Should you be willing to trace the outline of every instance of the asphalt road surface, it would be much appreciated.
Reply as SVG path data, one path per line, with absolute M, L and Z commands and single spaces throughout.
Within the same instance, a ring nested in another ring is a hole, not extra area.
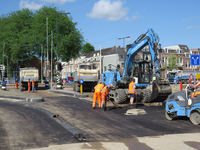
M 18 150 L 30 148 L 46 147 L 49 145 L 61 144 L 72 143 L 76 143 L 78 142 L 69 131 L 65 129 L 52 119 L 50 118 L 45 114 L 40 112 L 33 109 L 28 108 L 15 105 L 2 103 L 0 101 L 0 149 L 3 150 L 12 150 L 10 149 Z
M 140 104 L 138 108 L 143 109 L 148 113 L 146 115 L 138 116 L 128 116 L 123 114 L 130 108 L 127 106 L 120 108 L 116 108 L 112 106 L 109 106 L 106 112 L 103 112 L 99 109 L 92 109 L 92 102 L 87 100 L 64 96 L 60 96 L 58 97 L 48 97 L 44 98 L 46 102 L 40 103 L 34 103 L 35 106 L 43 108 L 49 110 L 54 113 L 59 115 L 61 119 L 68 123 L 83 134 L 86 139 L 90 142 L 101 141 L 113 141 L 120 140 L 126 138 L 131 138 L 149 136 L 155 136 L 167 134 L 188 133 L 200 133 L 200 126 L 196 126 L 191 123 L 187 117 L 181 117 L 177 119 L 172 121 L 168 121 L 165 117 L 164 112 L 164 106 L 147 106 Z

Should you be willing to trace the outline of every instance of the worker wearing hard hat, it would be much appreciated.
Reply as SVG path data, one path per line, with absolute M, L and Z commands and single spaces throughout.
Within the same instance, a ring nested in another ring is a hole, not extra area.
M 106 110 L 106 102 L 110 89 L 114 86 L 112 84 L 110 85 L 108 85 L 103 88 L 101 92 L 101 110 L 104 111 Z
M 93 106 L 92 104 L 93 109 L 95 109 L 97 98 L 98 98 L 99 109 L 100 107 L 101 109 L 101 91 L 105 85 L 105 83 L 99 83 L 101 84 L 97 84 L 94 88 L 95 90 L 93 98 Z
M 135 98 L 137 94 L 136 90 L 135 79 L 133 78 L 131 83 L 129 85 L 129 89 L 130 99 L 130 103 L 132 109 L 133 107 L 133 103 Z M 137 103 L 135 107 L 137 108 Z M 137 99 L 136 98 L 136 100 L 137 100 Z

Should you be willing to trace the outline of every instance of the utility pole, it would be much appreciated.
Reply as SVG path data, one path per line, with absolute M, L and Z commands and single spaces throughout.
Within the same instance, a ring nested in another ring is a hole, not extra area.
M 46 17 L 46 26 L 47 32 L 46 30 L 47 38 L 47 42 L 46 40 L 47 44 L 47 61 L 45 67 L 45 72 L 47 79 L 48 77 L 48 68 L 49 70 L 48 63 L 48 56 L 49 58 L 48 53 L 48 17 Z
M 4 78 L 4 56 L 5 46 L 5 42 L 3 45 L 3 51 L 2 64 L 2 82 Z
M 7 57 L 7 85 L 8 83 L 8 55 Z
M 41 44 L 41 82 L 42 84 L 43 76 L 43 44 Z
M 101 74 L 101 45 L 100 47 L 100 76 Z
M 58 17 L 58 14 L 71 14 L 69 13 L 52 13 L 44 12 L 44 14 L 56 14 L 56 35 L 57 49 L 57 66 L 56 73 L 58 70 L 58 25 L 57 21 Z
M 51 89 L 53 89 L 52 84 L 52 80 L 53 80 L 52 76 L 53 72 L 52 68 L 53 64 L 53 31 L 51 29 Z
M 117 37 L 116 40 L 116 67 L 117 65 L 117 55 L 118 57 L 117 52 Z

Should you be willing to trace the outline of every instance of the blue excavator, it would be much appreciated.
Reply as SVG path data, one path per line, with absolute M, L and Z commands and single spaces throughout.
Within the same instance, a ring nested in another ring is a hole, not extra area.
M 129 84 L 134 77 L 135 79 L 137 95 L 137 101 L 144 103 L 159 102 L 163 102 L 172 91 L 171 87 L 168 81 L 164 79 L 164 69 L 160 68 L 162 66 L 158 57 L 158 52 L 161 48 L 161 45 L 159 43 L 159 38 L 157 34 L 150 28 L 147 32 L 142 34 L 134 41 L 132 45 L 127 52 L 123 71 L 120 71 L 120 66 L 118 65 L 115 70 L 103 72 L 101 79 L 106 85 L 113 84 L 113 86 L 109 93 L 109 97 L 114 100 L 117 104 L 125 102 L 129 97 L 128 90 Z M 151 56 L 141 60 L 136 59 L 138 52 L 148 45 L 150 51 L 149 56 Z

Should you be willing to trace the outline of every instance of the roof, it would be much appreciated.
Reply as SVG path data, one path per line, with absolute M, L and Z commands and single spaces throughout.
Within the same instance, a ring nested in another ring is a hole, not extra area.
M 101 49 L 101 55 L 103 56 L 107 55 L 116 54 L 117 51 L 117 54 L 122 55 L 126 55 L 126 51 L 125 53 L 124 48 L 117 47 L 117 49 L 116 49 L 115 45 L 114 47 L 103 49 Z M 93 55 L 99 53 L 100 55 L 100 50 L 96 50 L 98 51 L 94 51 L 80 55 L 81 56 L 85 56 L 87 58 L 93 57 Z
M 190 52 L 190 51 L 187 45 L 177 45 L 181 48 L 180 49 L 184 50 L 184 52 Z
M 197 53 L 200 49 L 196 48 L 197 49 L 190 49 L 190 51 L 197 51 Z

